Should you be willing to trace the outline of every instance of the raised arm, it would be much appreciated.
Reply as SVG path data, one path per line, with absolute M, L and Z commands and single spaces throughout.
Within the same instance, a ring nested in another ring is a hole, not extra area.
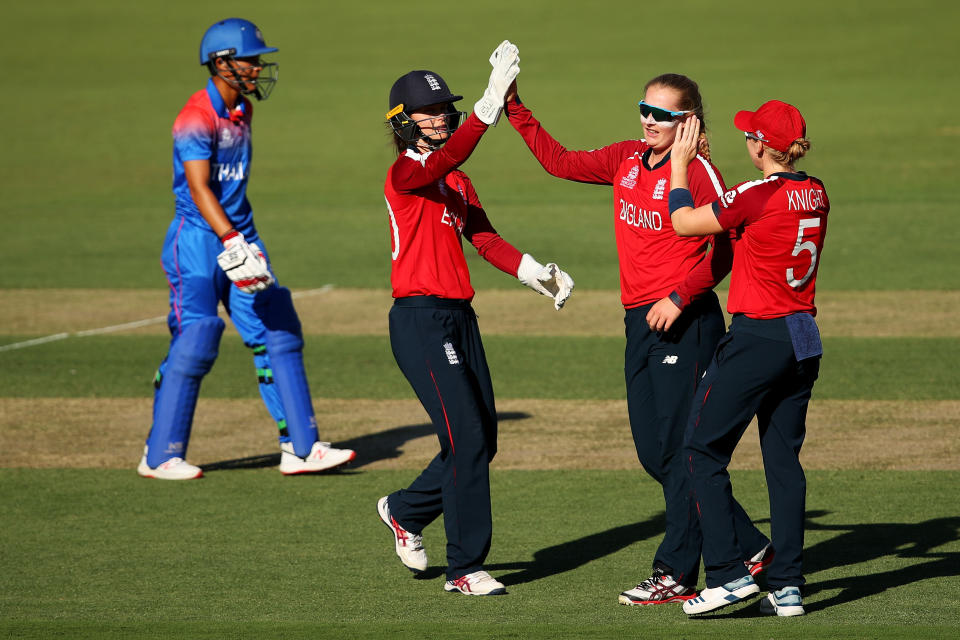
M 579 182 L 594 184 L 612 184 L 618 167 L 624 156 L 636 150 L 638 146 L 638 141 L 629 141 L 618 143 L 592 151 L 570 151 L 551 136 L 515 94 L 506 104 L 506 112 L 511 124 L 521 136 L 528 147 L 546 171 L 556 177 Z

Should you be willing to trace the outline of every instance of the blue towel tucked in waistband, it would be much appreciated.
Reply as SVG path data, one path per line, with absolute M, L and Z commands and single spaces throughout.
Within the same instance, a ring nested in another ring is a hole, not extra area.
M 796 313 L 785 317 L 786 324 L 791 337 L 795 355 L 798 361 L 822 355 L 823 351 L 819 331 L 815 319 L 808 313 Z

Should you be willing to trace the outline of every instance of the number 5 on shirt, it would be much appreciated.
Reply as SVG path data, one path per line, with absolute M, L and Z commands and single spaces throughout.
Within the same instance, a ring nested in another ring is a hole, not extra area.
M 797 256 L 804 251 L 810 252 L 810 265 L 806 273 L 800 280 L 796 280 L 793 267 L 786 269 L 786 279 L 788 284 L 793 288 L 797 288 L 803 285 L 811 276 L 815 269 L 818 257 L 818 250 L 816 245 L 812 240 L 803 241 L 804 230 L 808 228 L 819 228 L 821 224 L 820 218 L 808 218 L 799 220 L 799 225 L 797 239 L 792 255 Z

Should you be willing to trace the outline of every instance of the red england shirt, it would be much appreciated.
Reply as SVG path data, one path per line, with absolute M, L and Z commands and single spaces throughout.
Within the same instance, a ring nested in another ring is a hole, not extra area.
M 472 114 L 438 151 L 421 154 L 410 148 L 398 158 L 387 172 L 385 191 L 391 237 L 392 258 L 391 281 L 394 298 L 422 295 L 471 300 L 474 295 L 460 237 L 466 237 L 482 257 L 515 278 L 522 254 L 499 236 L 489 221 L 469 178 L 456 168 L 470 156 L 487 127 Z
M 727 311 L 758 319 L 778 318 L 798 312 L 817 314 L 814 302 L 816 277 L 826 232 L 829 202 L 822 181 L 802 173 L 776 173 L 763 180 L 749 181 L 739 184 L 712 205 L 721 227 L 737 231 Z
M 673 231 L 668 210 L 671 164 L 669 155 L 654 167 L 648 167 L 649 147 L 644 140 L 628 140 L 590 151 L 569 151 L 547 133 L 529 110 L 518 99 L 506 105 L 509 119 L 543 167 L 552 175 L 573 181 L 613 186 L 614 223 L 620 270 L 621 300 L 626 309 L 658 301 L 676 291 L 685 303 L 710 289 L 718 280 L 705 256 L 710 241 L 705 238 L 678 237 Z M 719 171 L 699 154 L 688 170 L 689 187 L 697 207 L 715 201 L 725 190 Z

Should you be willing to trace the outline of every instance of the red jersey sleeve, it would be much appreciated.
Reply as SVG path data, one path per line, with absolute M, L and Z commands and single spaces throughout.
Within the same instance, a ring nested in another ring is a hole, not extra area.
M 703 254 L 698 262 L 688 273 L 681 284 L 677 288 L 671 298 L 681 309 L 691 302 L 712 289 L 728 274 L 732 266 L 733 253 L 728 233 L 722 233 L 711 238 L 712 250 Z M 689 189 L 697 207 L 712 203 L 723 195 L 725 188 L 721 174 L 710 162 L 698 154 L 688 167 L 688 177 Z
M 760 180 L 743 182 L 723 194 L 721 198 L 713 203 L 713 210 L 721 226 L 725 229 L 732 229 L 753 221 L 761 215 L 769 194 L 766 189 L 753 189 L 771 179 Z
M 594 184 L 612 184 L 620 164 L 625 157 L 632 155 L 638 150 L 638 141 L 623 141 L 592 151 L 569 151 L 552 137 L 542 126 L 529 109 L 518 98 L 507 103 L 506 110 L 510 123 L 518 132 L 544 169 L 553 176 L 579 182 Z
M 469 179 L 463 176 L 466 186 L 467 215 L 463 234 L 476 249 L 481 257 L 497 268 L 512 276 L 516 277 L 522 256 L 521 252 L 514 247 L 500 236 L 493 227 L 488 218 Z
M 390 174 L 393 188 L 398 192 L 410 192 L 435 182 L 466 161 L 475 149 L 487 127 L 472 111 L 465 123 L 459 127 L 445 144 L 439 150 L 429 153 L 421 162 L 407 156 L 401 156 L 395 164 Z

